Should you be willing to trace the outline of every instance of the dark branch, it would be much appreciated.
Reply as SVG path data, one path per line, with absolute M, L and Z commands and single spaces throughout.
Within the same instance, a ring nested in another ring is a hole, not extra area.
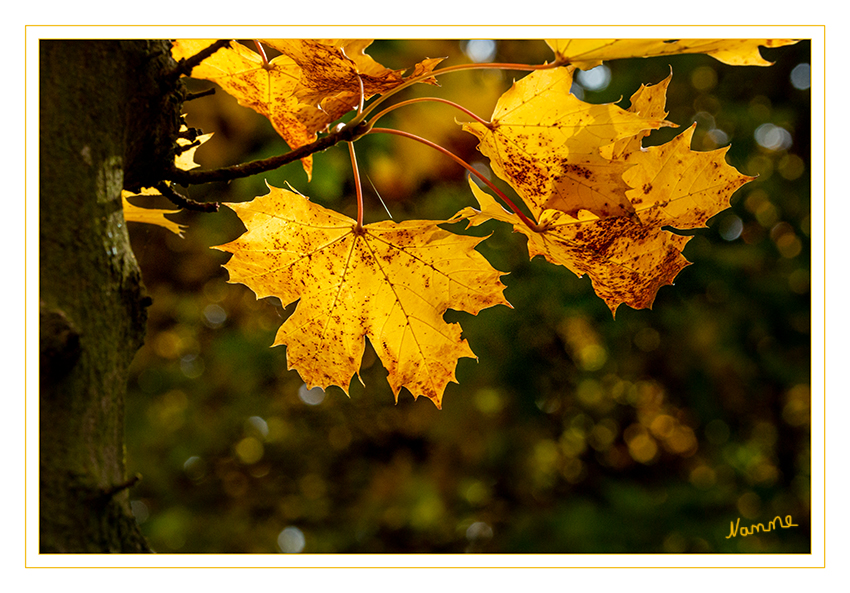
M 183 101 L 189 101 L 197 99 L 206 96 L 213 95 L 216 91 L 215 87 L 211 87 L 211 88 L 201 91 L 193 93 L 189 93 Z
M 179 185 L 193 185 L 214 182 L 229 181 L 267 172 L 325 150 L 342 141 L 353 141 L 368 132 L 369 126 L 364 123 L 357 126 L 345 126 L 309 144 L 294 149 L 287 153 L 269 158 L 211 170 L 201 170 L 195 169 L 188 171 L 181 170 L 173 167 L 165 173 L 166 178 Z
M 187 127 L 187 129 L 179 131 L 177 134 L 177 137 L 193 141 L 203 134 L 202 130 L 195 128 L 191 128 Z
M 200 146 L 201 142 L 199 140 L 195 140 L 189 144 L 184 145 L 180 145 L 175 148 L 175 155 L 179 155 L 193 148 Z
M 166 181 L 161 181 L 154 186 L 164 196 L 178 206 L 184 209 L 205 212 L 215 212 L 219 210 L 220 204 L 217 202 L 198 202 L 185 197 L 173 190 Z
M 103 500 L 107 500 L 116 494 L 133 486 L 141 480 L 141 474 L 136 474 L 124 482 L 101 489 L 100 496 Z
M 189 58 L 184 58 L 180 60 L 169 75 L 175 79 L 183 75 L 189 76 L 194 68 L 207 58 L 219 50 L 229 45 L 230 39 L 225 39 L 216 41 L 193 56 Z

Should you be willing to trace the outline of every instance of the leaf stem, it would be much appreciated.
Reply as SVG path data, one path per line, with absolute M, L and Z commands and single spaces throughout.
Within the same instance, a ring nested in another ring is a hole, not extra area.
M 365 97 L 365 92 L 362 78 L 358 73 L 357 76 L 360 91 L 359 102 L 357 112 L 357 116 L 361 115 L 364 109 Z
M 211 170 L 204 169 L 187 171 L 172 167 L 164 172 L 164 178 L 181 185 L 189 185 L 232 180 L 246 177 L 269 171 L 326 149 L 342 141 L 353 141 L 365 134 L 369 126 L 363 123 L 368 115 L 382 102 L 397 92 L 414 84 L 435 76 L 451 72 L 476 69 L 509 69 L 530 71 L 558 67 L 563 63 L 557 60 L 551 63 L 540 65 L 497 63 L 460 64 L 439 69 L 408 79 L 402 84 L 381 96 L 368 107 L 360 108 L 354 118 L 341 129 L 337 129 L 309 144 L 301 146 L 281 155 Z M 218 40 L 191 58 L 181 60 L 173 75 L 189 74 L 192 68 L 219 49 L 228 45 L 231 40 Z M 464 108 L 455 104 L 459 108 L 481 123 L 487 123 Z M 436 100 L 451 104 L 450 101 L 433 98 Z M 377 115 L 372 121 L 384 114 L 387 110 Z M 398 105 L 410 103 L 403 102 Z
M 253 40 L 256 47 L 258 53 L 262 59 L 264 66 L 267 67 L 269 66 L 269 62 L 265 51 L 262 45 L 258 39 Z
M 450 100 L 438 97 L 422 97 L 409 99 L 392 105 L 377 114 L 368 121 L 368 126 L 372 127 L 376 121 L 388 113 L 397 108 L 416 103 L 430 101 L 443 103 L 455 107 L 483 125 L 487 126 L 491 123 L 481 118 L 465 107 Z
M 363 226 L 363 197 L 362 186 L 353 142 L 347 142 L 348 147 L 353 170 L 357 204 L 357 217 L 355 229 L 355 233 L 359 233 Z
M 356 116 L 352 122 L 358 123 L 364 119 L 381 103 L 393 95 L 418 82 L 444 74 L 454 72 L 481 69 L 515 70 L 526 71 L 530 71 L 550 69 L 564 65 L 558 58 L 553 62 L 540 65 L 535 65 L 511 63 L 483 63 L 461 64 L 437 69 L 418 76 L 407 79 L 405 82 L 383 94 L 361 113 Z
M 500 197 L 519 218 L 525 224 L 533 231 L 539 232 L 545 229 L 524 214 L 509 197 L 508 197 L 485 176 L 465 161 L 447 149 L 422 137 L 404 131 L 387 128 L 372 128 L 369 133 L 386 133 L 398 135 L 407 138 L 415 140 L 437 150 L 452 159 L 478 178 Z

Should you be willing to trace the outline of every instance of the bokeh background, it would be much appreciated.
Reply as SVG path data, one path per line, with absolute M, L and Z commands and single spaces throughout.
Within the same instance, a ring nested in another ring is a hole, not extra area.
M 728 66 L 702 55 L 613 61 L 577 77 L 574 92 L 588 102 L 619 102 L 622 107 L 642 83 L 654 84 L 673 74 L 668 94 L 669 119 L 681 127 L 654 132 L 644 144 L 661 144 L 697 121 L 693 149 L 708 150 L 732 144 L 726 159 L 743 173 L 759 177 L 736 193 L 729 208 L 691 239 L 684 253 L 693 264 L 659 292 L 653 310 L 618 309 L 616 321 L 586 279 L 527 255 L 522 237 L 496 221 L 466 232 L 493 235 L 478 248 L 502 272 L 513 311 L 501 306 L 473 316 L 449 311 L 445 318 L 460 322 L 478 360 L 462 359 L 440 409 L 403 391 L 396 405 L 379 361 L 368 344 L 360 382 L 353 380 L 349 398 L 338 388 L 308 391 L 295 371 L 286 371 L 285 348 L 270 348 L 275 331 L 291 311 L 274 298 L 259 300 L 244 286 L 227 284 L 226 255 L 209 247 L 232 240 L 244 230 L 232 211 L 171 216 L 189 227 L 183 240 L 159 227 L 131 224 L 131 237 L 152 301 L 146 342 L 133 363 L 126 404 L 128 469 L 143 476 L 130 493 L 133 512 L 154 549 L 161 553 L 806 553 L 810 551 L 810 180 L 809 42 L 762 52 L 776 64 L 769 68 Z M 356 143 L 370 222 L 388 217 L 379 196 L 395 219 L 446 218 L 474 202 L 463 169 L 439 153 L 406 139 L 376 134 Z M 220 91 L 187 104 L 188 124 L 216 134 L 195 156 L 200 165 L 214 167 L 274 155 L 288 150 L 266 120 Z M 185 189 L 195 199 L 242 201 L 266 193 L 265 182 L 278 186 L 288 183 L 320 204 L 354 215 L 353 180 L 347 150 L 339 146 L 315 156 L 314 179 L 308 184 L 299 163 L 250 179 Z M 541 63 L 553 57 L 541 40 L 377 40 L 367 51 L 390 68 L 407 68 L 426 57 L 448 56 L 445 65 L 477 61 Z M 422 135 L 486 170 L 474 138 L 457 125 L 467 117 L 445 105 L 430 103 L 396 109 L 379 124 Z M 522 72 L 481 70 L 444 75 L 439 88 L 419 85 L 401 96 L 446 96 L 488 119 L 496 100 Z M 791 514 L 796 527 L 748 537 L 728 538 L 731 522 L 764 523 Z M 193 91 L 216 86 L 206 81 L 189 81 Z

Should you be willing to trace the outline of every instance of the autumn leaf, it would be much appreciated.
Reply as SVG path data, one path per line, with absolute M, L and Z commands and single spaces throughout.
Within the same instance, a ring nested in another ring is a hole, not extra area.
M 402 84 L 406 81 L 401 72 L 384 68 L 362 52 L 372 40 L 316 40 L 285 39 L 262 41 L 282 54 L 265 62 L 262 55 L 233 40 L 228 47 L 220 49 L 193 69 L 191 76 L 213 81 L 243 105 L 267 117 L 274 128 L 292 149 L 308 144 L 317 138 L 317 133 L 326 130 L 328 125 L 356 107 L 361 100 L 360 81 L 363 81 L 364 100 Z M 176 60 L 191 57 L 215 41 L 182 39 L 173 42 L 172 55 Z M 414 69 L 415 76 L 427 74 L 440 60 L 427 60 Z M 312 174 L 312 158 L 308 156 L 301 160 L 309 179 Z
M 405 82 L 404 70 L 391 70 L 381 65 L 364 52 L 373 41 L 359 39 L 351 40 L 329 39 L 317 40 L 289 39 L 266 39 L 261 41 L 294 60 L 302 70 L 301 86 L 296 91 L 296 95 L 302 103 L 318 106 L 334 121 L 358 105 L 361 95 L 361 81 L 363 86 L 364 100 L 392 89 Z M 421 76 L 430 72 L 443 59 L 428 59 L 417 65 L 411 76 Z M 431 78 L 424 81 L 435 85 L 435 80 Z
M 559 209 L 575 217 L 581 209 L 601 217 L 620 216 L 632 213 L 633 207 L 625 197 L 626 188 L 621 176 L 629 165 L 602 156 L 600 149 L 619 140 L 630 139 L 643 132 L 672 124 L 656 116 L 655 112 L 627 111 L 612 104 L 591 104 L 582 101 L 570 92 L 574 67 L 562 67 L 534 72 L 515 83 L 498 100 L 489 124 L 474 122 L 463 124 L 463 129 L 479 138 L 479 150 L 489 158 L 493 171 L 514 188 L 535 216 L 547 209 Z
M 455 371 L 459 357 L 475 357 L 457 323 L 445 323 L 442 315 L 450 308 L 474 314 L 485 308 L 500 304 L 506 305 L 500 275 L 474 248 L 483 239 L 453 234 L 437 226 L 441 221 L 378 222 L 358 228 L 354 220 L 316 204 L 300 194 L 269 186 L 269 193 L 250 202 L 230 204 L 248 230 L 236 240 L 215 248 L 234 254 L 225 267 L 230 275 L 229 282 L 246 284 L 259 298 L 277 296 L 284 306 L 299 300 L 294 312 L 279 329 L 273 345 L 286 345 L 288 368 L 297 370 L 308 387 L 337 385 L 347 393 L 351 379 L 359 370 L 367 336 L 388 372 L 388 380 L 397 401 L 402 386 L 415 396 L 425 395 L 439 407 L 447 383 L 456 382 Z
M 165 214 L 179 213 L 181 210 L 167 210 L 151 208 L 144 208 L 136 206 L 127 200 L 127 198 L 162 196 L 162 194 L 158 189 L 150 187 L 143 187 L 139 193 L 133 193 L 122 189 L 122 201 L 125 220 L 129 222 L 136 222 L 161 226 L 183 238 L 183 233 L 188 227 L 179 224 L 165 218 Z M 178 137 L 176 142 L 181 151 L 175 155 L 174 162 L 176 168 L 183 170 L 190 170 L 199 166 L 194 160 L 195 151 L 213 136 L 213 133 L 198 135 L 193 141 L 183 137 Z M 188 125 L 182 124 L 179 131 L 188 132 Z M 165 180 L 165 184 L 171 184 Z
M 493 219 L 513 224 L 514 230 L 527 236 L 530 258 L 541 255 L 551 263 L 565 266 L 579 276 L 588 275 L 596 292 L 614 313 L 621 303 L 636 309 L 650 308 L 660 287 L 672 283 L 677 274 L 690 263 L 681 253 L 690 238 L 669 232 L 666 227 L 683 230 L 703 227 L 709 218 L 727 207 L 733 192 L 754 178 L 742 175 L 724 161 L 727 148 L 706 152 L 691 152 L 690 146 L 695 126 L 691 126 L 669 143 L 634 153 L 631 158 L 635 166 L 627 170 L 623 178 L 631 189 L 626 194 L 634 206 L 635 216 L 601 218 L 587 213 L 572 217 L 559 210 L 547 209 L 540 215 L 538 222 L 545 230 L 537 233 L 521 222 L 516 214 L 506 211 L 476 185 L 470 182 L 481 209 L 465 208 L 453 220 L 466 219 L 472 227 Z
M 316 131 L 329 123 L 316 107 L 301 105 L 295 94 L 301 80 L 301 68 L 288 56 L 279 56 L 265 64 L 260 54 L 233 40 L 228 47 L 220 49 L 193 69 L 191 77 L 213 81 L 226 92 L 237 99 L 238 103 L 255 111 L 268 118 L 274 128 L 292 149 L 312 142 L 316 137 Z M 172 54 L 175 60 L 185 59 L 195 55 L 215 41 L 210 39 L 180 39 L 172 43 Z M 308 177 L 312 175 L 312 159 L 308 157 L 301 160 Z
M 666 110 L 666 93 L 672 78 L 672 72 L 667 78 L 654 85 L 643 85 L 631 96 L 628 111 L 639 114 L 643 117 L 665 120 L 668 114 Z M 600 149 L 601 154 L 611 160 L 621 159 L 630 153 L 642 150 L 642 139 L 649 135 L 651 130 L 640 132 L 632 137 L 622 139 Z M 667 124 L 673 127 L 679 127 L 674 124 Z
M 187 171 L 198 167 L 199 166 L 194 160 L 194 156 L 197 149 L 212 137 L 214 133 L 200 134 L 193 141 L 180 137 L 175 141 L 182 151 L 176 155 L 174 163 L 176 168 Z M 188 132 L 188 125 L 182 124 L 179 132 Z
M 786 39 L 673 39 L 669 40 L 651 39 L 567 39 L 563 40 L 546 40 L 547 44 L 552 48 L 560 62 L 569 63 L 583 70 L 587 70 L 597 66 L 606 60 L 640 57 L 648 57 L 692 53 L 705 53 L 726 64 L 733 65 L 745 65 L 768 66 L 773 63 L 764 59 L 759 52 L 759 47 L 779 47 L 797 43 L 798 40 Z
M 128 198 L 143 196 L 161 195 L 158 191 L 152 188 L 143 188 L 140 194 L 135 194 L 122 189 L 122 198 L 124 218 L 126 222 L 133 222 L 156 225 L 167 229 L 182 238 L 183 234 L 187 227 L 170 220 L 165 217 L 166 214 L 172 214 L 179 213 L 181 210 L 169 210 L 149 208 L 142 208 L 131 203 Z

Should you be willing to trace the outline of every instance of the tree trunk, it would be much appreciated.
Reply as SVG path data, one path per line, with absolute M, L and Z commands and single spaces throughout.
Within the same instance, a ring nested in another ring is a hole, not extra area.
M 40 411 L 40 552 L 45 553 L 150 552 L 129 509 L 124 453 L 124 404 L 128 366 L 144 339 L 147 304 L 138 266 L 130 247 L 121 201 L 121 188 L 151 179 L 152 162 L 168 154 L 158 136 L 172 136 L 180 112 L 163 114 L 163 96 L 173 103 L 175 83 L 163 82 L 162 72 L 171 60 L 165 42 L 131 41 L 40 41 Z

